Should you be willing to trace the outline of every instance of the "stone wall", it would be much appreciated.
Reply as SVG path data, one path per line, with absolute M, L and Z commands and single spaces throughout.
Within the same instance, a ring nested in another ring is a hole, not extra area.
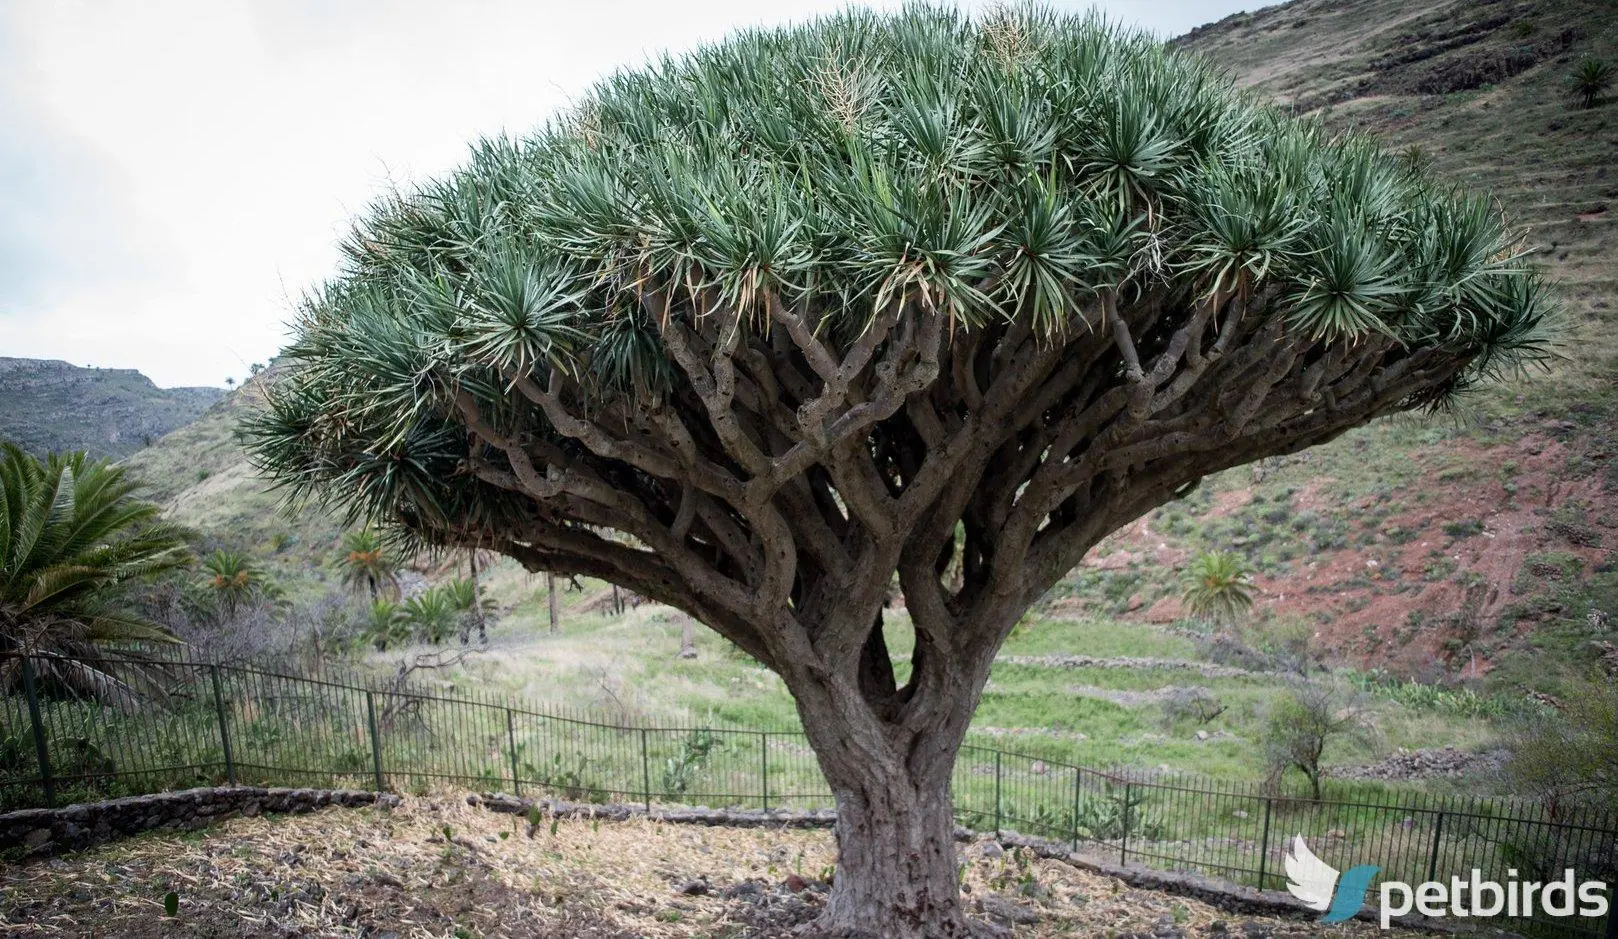
M 145 795 L 51 809 L 28 809 L 0 815 L 0 855 L 9 859 L 42 856 L 81 849 L 147 831 L 197 829 L 234 815 L 254 816 L 263 813 L 303 813 L 327 806 L 357 807 L 371 805 L 393 806 L 400 802 L 398 795 L 365 791 L 242 787 L 214 787 Z

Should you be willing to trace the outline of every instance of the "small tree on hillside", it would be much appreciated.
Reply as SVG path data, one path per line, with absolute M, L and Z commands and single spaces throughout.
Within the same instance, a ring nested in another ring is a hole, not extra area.
M 245 553 L 227 549 L 218 549 L 204 559 L 202 563 L 203 578 L 200 585 L 213 602 L 219 619 L 226 622 L 233 620 L 244 607 L 263 599 L 276 597 L 277 590 L 265 575 Z
M 1264 745 L 1271 786 L 1277 786 L 1286 770 L 1296 767 L 1309 781 L 1313 798 L 1319 800 L 1322 794 L 1323 760 L 1328 748 L 1334 744 L 1353 742 L 1372 743 L 1376 738 L 1375 725 L 1356 695 L 1333 682 L 1324 679 L 1295 681 L 1284 694 L 1271 705 L 1264 737 Z
M 372 644 L 377 651 L 385 651 L 389 646 L 409 643 L 411 636 L 410 623 L 399 603 L 385 598 L 371 601 L 366 609 L 360 632 L 361 639 Z
M 531 569 L 601 578 L 689 613 L 783 678 L 838 805 L 839 869 L 821 926 L 898 937 L 965 935 L 948 788 L 955 760 L 997 651 L 1026 609 L 1102 538 L 1223 468 L 1320 444 L 1386 413 L 1431 407 L 1512 363 L 1542 357 L 1543 290 L 1488 201 L 1453 195 L 1357 137 L 1339 141 L 1236 95 L 1212 67 L 1095 21 L 1027 7 L 972 21 L 953 11 L 913 8 L 892 17 L 858 11 L 777 31 L 759 31 L 602 82 L 572 113 L 526 139 L 481 142 L 461 172 L 376 207 L 348 240 L 343 274 L 305 304 L 283 376 L 248 427 L 257 461 L 296 495 L 323 497 L 431 543 L 496 549 Z M 896 573 L 916 635 L 903 682 L 889 657 L 883 610 Z
M 419 640 L 437 645 L 453 632 L 463 611 L 458 608 L 456 595 L 450 587 L 441 586 L 428 589 L 405 600 L 401 608 L 403 615 L 411 630 Z
M 1610 63 L 1594 58 L 1585 58 L 1577 64 L 1569 80 L 1569 89 L 1585 109 L 1593 108 L 1618 77 L 1618 72 Z
M 372 601 L 382 598 L 397 599 L 399 594 L 398 563 L 388 554 L 380 536 L 372 529 L 366 528 L 345 533 L 342 538 L 342 553 L 339 560 L 344 582 L 357 591 L 364 590 Z

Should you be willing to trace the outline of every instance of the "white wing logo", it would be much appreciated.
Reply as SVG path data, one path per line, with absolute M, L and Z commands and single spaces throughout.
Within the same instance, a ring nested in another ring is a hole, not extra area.
M 1296 835 L 1285 861 L 1285 868 L 1288 879 L 1287 889 L 1294 896 L 1315 910 L 1324 912 L 1330 907 L 1339 877 L 1339 871 L 1322 861 L 1311 852 L 1300 835 Z

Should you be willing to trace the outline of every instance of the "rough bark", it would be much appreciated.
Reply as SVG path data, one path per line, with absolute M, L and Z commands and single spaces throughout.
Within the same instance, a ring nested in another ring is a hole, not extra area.
M 973 931 L 963 908 L 953 837 L 953 806 L 946 784 L 931 778 L 915 778 L 907 773 L 875 774 L 841 766 L 828 774 L 837 800 L 838 873 L 819 929 L 831 936 L 936 939 L 969 936 Z

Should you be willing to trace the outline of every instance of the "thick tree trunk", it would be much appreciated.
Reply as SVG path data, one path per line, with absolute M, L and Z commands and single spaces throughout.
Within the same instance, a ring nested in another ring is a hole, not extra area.
M 921 653 L 913 658 L 912 684 L 895 687 L 879 618 L 853 670 L 826 676 L 794 671 L 790 682 L 805 729 L 836 800 L 839 855 L 836 876 L 826 908 L 812 934 L 843 939 L 878 937 L 896 939 L 959 939 L 982 931 L 967 919 L 960 892 L 950 780 L 981 683 L 956 670 L 957 663 Z
M 899 774 L 881 780 L 868 777 L 857 783 L 832 784 L 837 793 L 839 856 L 836 877 L 826 909 L 817 926 L 826 936 L 844 939 L 875 937 L 898 939 L 952 939 L 973 935 L 962 904 L 953 834 L 954 823 L 952 802 L 947 788 Z

